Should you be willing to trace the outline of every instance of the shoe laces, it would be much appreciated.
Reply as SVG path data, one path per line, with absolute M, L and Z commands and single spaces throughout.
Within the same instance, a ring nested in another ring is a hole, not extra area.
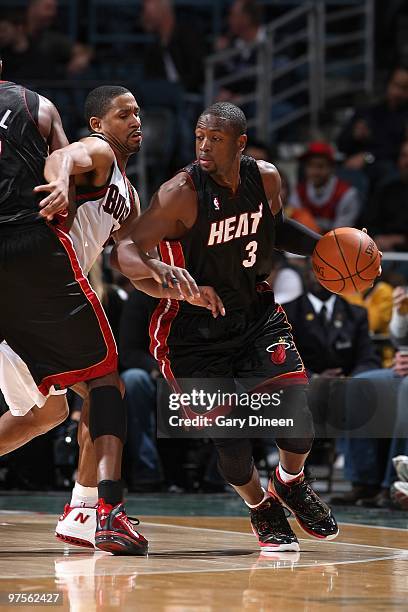
M 311 485 L 312 480 L 304 478 L 300 482 L 293 486 L 293 489 L 297 488 L 303 488 L 305 491 L 304 503 L 310 508 L 314 508 L 323 512 L 327 513 L 327 506 L 320 498 L 313 489 Z
M 256 527 L 261 533 L 275 527 L 282 528 L 282 518 L 286 518 L 291 515 L 289 511 L 287 516 L 286 513 L 280 502 L 271 497 L 263 503 L 261 507 L 253 509 L 253 517 Z
M 140 524 L 140 520 L 138 518 L 130 516 L 125 512 L 124 507 L 122 507 L 122 510 L 118 513 L 117 518 L 124 521 L 129 523 L 131 527 L 134 527 L 139 525 Z

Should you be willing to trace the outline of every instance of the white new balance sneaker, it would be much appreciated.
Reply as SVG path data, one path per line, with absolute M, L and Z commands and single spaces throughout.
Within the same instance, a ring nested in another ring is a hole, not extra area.
M 59 518 L 55 532 L 55 537 L 65 543 L 95 549 L 96 513 L 96 508 L 80 507 L 72 507 L 66 503 L 63 514 Z
M 408 482 L 408 456 L 402 455 L 398 455 L 392 459 L 394 467 L 398 476 L 400 480 L 404 482 Z
M 408 510 L 408 482 L 397 481 L 392 484 L 390 492 L 391 498 L 395 506 L 403 510 Z

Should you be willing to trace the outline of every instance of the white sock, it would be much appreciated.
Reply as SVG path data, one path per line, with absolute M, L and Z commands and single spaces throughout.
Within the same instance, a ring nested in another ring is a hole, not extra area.
M 254 505 L 249 504 L 249 503 L 244 500 L 246 505 L 250 508 L 252 509 L 256 508 L 262 504 L 270 495 L 262 486 L 262 490 L 264 494 L 264 495 L 261 501 L 258 503 Z
M 297 474 L 291 474 L 285 471 L 280 462 L 279 463 L 278 470 L 280 479 L 285 483 L 288 483 L 298 478 L 303 474 L 304 468 L 302 468 L 300 472 Z
M 87 487 L 83 486 L 76 481 L 72 492 L 72 496 L 70 504 L 71 507 L 93 507 L 97 505 L 98 499 L 98 491 L 97 487 Z

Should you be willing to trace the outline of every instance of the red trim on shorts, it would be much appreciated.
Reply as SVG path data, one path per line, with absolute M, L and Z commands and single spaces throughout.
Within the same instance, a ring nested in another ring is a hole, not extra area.
M 71 239 L 66 233 L 56 226 L 49 226 L 57 236 L 68 255 L 75 278 L 83 292 L 93 309 L 97 319 L 106 345 L 107 351 L 105 358 L 99 362 L 86 368 L 51 375 L 43 378 L 38 388 L 41 393 L 46 396 L 49 390 L 52 385 L 58 385 L 63 388 L 68 387 L 76 383 L 101 377 L 117 370 L 118 362 L 118 358 L 116 344 L 109 324 L 102 306 L 97 296 L 83 273 L 73 246 Z
M 167 341 L 171 330 L 171 326 L 177 315 L 180 307 L 178 300 L 162 298 L 152 315 L 149 327 L 150 343 L 150 351 L 159 364 L 160 369 L 164 377 L 175 392 L 181 393 L 181 390 L 172 371 L 169 355 L 169 348 Z M 162 261 L 170 265 L 174 265 L 185 268 L 185 263 L 184 256 L 181 244 L 177 242 L 162 241 L 159 245 L 159 250 Z

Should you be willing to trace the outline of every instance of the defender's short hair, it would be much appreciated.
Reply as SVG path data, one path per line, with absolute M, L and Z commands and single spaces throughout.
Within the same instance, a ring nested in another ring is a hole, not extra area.
M 94 116 L 101 118 L 108 112 L 113 100 L 117 97 L 130 92 L 127 88 L 120 86 L 101 86 L 92 90 L 88 95 L 85 101 L 84 113 L 87 124 L 89 127 L 90 118 Z
M 229 102 L 217 102 L 205 109 L 199 119 L 206 115 L 210 115 L 228 120 L 231 124 L 238 135 L 246 134 L 247 128 L 247 121 L 244 113 L 239 107 Z

